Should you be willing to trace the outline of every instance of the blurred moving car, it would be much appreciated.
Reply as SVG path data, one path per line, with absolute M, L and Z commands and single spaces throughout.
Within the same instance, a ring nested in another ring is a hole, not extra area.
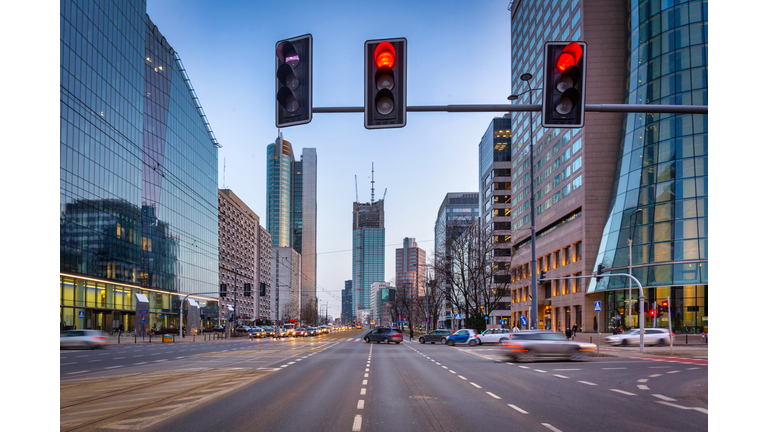
M 566 340 L 566 336 L 562 333 L 545 330 L 526 330 L 512 334 L 512 339 L 503 342 L 504 347 L 509 349 L 506 355 L 516 362 L 531 362 L 542 359 L 568 359 L 574 361 L 585 361 L 590 359 L 596 351 L 596 344 L 571 341 Z
M 643 340 L 644 345 L 653 345 L 662 346 L 669 345 L 674 334 L 670 334 L 669 329 L 657 328 L 646 328 Z M 610 345 L 619 345 L 623 346 L 636 345 L 640 345 L 640 329 L 633 329 L 628 332 L 607 337 L 606 340 Z
M 251 327 L 249 334 L 249 338 L 261 338 L 266 337 L 266 331 L 263 329 L 259 327 L 253 327 L 252 329 Z
M 512 336 L 511 330 L 498 328 L 499 329 L 489 329 L 485 330 L 482 334 L 478 335 L 479 343 L 482 344 L 498 343 L 502 343 L 506 340 L 510 340 Z
M 423 344 L 429 342 L 433 344 L 439 341 L 441 344 L 445 344 L 447 339 L 451 334 L 451 330 L 445 329 L 438 329 L 426 334 L 419 337 L 419 342 Z
M 225 330 L 223 326 L 217 325 L 218 326 L 213 326 L 211 329 L 211 331 L 216 332 L 224 332 Z
M 383 327 L 379 327 L 368 332 L 364 337 L 365 343 L 375 342 L 379 343 L 384 342 L 388 344 L 392 342 L 399 344 L 403 339 L 403 335 L 400 329 L 394 328 Z
M 446 340 L 446 344 L 450 346 L 454 346 L 456 344 L 467 344 L 470 346 L 474 346 L 478 344 L 479 340 L 477 331 L 473 329 L 461 329 L 450 335 Z
M 307 335 L 307 329 L 302 327 L 295 329 L 293 336 L 296 337 L 306 337 Z
M 97 330 L 69 330 L 61 333 L 60 338 L 60 349 L 75 348 L 83 348 L 88 349 L 101 348 L 106 344 L 107 336 L 104 332 Z
M 318 331 L 317 328 L 313 327 L 307 327 L 307 335 L 310 336 L 316 336 L 318 335 Z

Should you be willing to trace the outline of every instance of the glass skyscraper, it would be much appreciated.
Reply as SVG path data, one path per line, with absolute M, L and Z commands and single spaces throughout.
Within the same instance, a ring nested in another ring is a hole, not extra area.
M 272 236 L 272 247 L 291 247 L 301 255 L 301 307 L 315 307 L 316 301 L 316 237 L 317 215 L 317 154 L 315 148 L 302 148 L 301 160 L 296 162 L 291 144 L 280 133 L 275 141 L 267 146 L 267 228 Z
M 353 203 L 353 288 L 352 293 L 353 297 L 352 314 L 359 320 L 358 310 L 371 310 L 371 287 L 374 282 L 384 281 L 385 273 L 385 236 L 384 213 L 384 200 L 368 203 Z
M 218 145 L 179 57 L 146 14 L 146 1 L 98 2 L 61 2 L 60 51 L 60 326 L 109 330 L 121 325 L 128 329 L 136 325 L 136 294 L 143 294 L 150 301 L 145 326 L 178 326 L 180 295 L 218 292 L 218 215 L 217 192 Z M 203 300 L 201 305 L 204 315 L 216 316 L 216 302 Z
M 612 196 L 595 266 L 603 264 L 609 273 L 627 273 L 632 255 L 632 273 L 645 288 L 645 298 L 649 305 L 670 298 L 669 312 L 660 316 L 663 326 L 671 316 L 673 332 L 699 332 L 707 330 L 708 268 L 708 136 L 707 115 L 677 114 L 625 114 Z M 707 71 L 708 67 L 707 32 L 708 14 L 706 1 L 631 1 L 626 16 L 629 30 L 625 102 L 631 104 L 708 105 Z M 590 282 L 588 291 L 594 294 L 605 290 L 608 324 L 638 326 L 637 315 L 633 310 L 632 323 L 627 323 L 629 302 L 626 278 L 615 277 Z M 639 291 L 634 283 L 631 303 L 637 302 Z M 630 252 L 628 242 L 631 237 L 634 242 Z

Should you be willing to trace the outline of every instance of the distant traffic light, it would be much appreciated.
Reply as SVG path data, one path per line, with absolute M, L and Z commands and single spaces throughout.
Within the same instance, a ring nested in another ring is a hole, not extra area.
M 250 297 L 251 295 L 251 284 L 249 283 L 245 283 L 244 286 L 244 296 L 246 297 Z
M 276 124 L 278 128 L 310 123 L 312 119 L 312 34 L 307 34 L 299 37 L 278 41 L 275 48 L 276 56 L 275 70 L 276 80 Z
M 226 297 L 227 287 L 227 285 L 225 284 L 220 284 L 220 296 L 222 297 Z
M 604 272 L 605 267 L 604 266 L 603 264 L 599 264 L 597 268 L 596 275 L 595 277 L 597 282 L 599 282 L 602 278 L 602 276 L 601 276 Z
M 668 302 L 666 301 L 662 301 L 661 306 L 662 308 L 662 312 L 667 312 L 669 311 L 668 306 Z
M 545 46 L 544 77 L 544 94 L 542 124 L 544 127 L 567 128 L 579 128 L 584 126 L 585 98 L 585 82 L 587 45 L 583 42 L 547 42 Z
M 364 71 L 365 75 L 364 100 L 364 125 L 366 129 L 395 128 L 404 127 L 406 123 L 406 98 L 407 40 L 403 38 L 396 38 L 392 39 L 370 40 L 364 43 Z
M 539 283 L 546 278 L 546 271 L 542 270 L 541 269 L 539 276 Z

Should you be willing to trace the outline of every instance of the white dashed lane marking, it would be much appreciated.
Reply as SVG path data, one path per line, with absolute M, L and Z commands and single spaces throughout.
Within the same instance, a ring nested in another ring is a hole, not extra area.
M 523 414 L 527 414 L 529 413 L 516 406 L 511 404 L 508 404 L 508 406 L 514 409 Z
M 637 394 L 632 393 L 617 389 L 610 389 L 610 391 L 613 391 L 618 393 L 623 394 L 630 396 L 634 396 Z

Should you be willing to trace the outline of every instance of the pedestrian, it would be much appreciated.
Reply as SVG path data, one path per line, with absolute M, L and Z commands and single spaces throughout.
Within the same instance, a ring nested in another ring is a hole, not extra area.
M 575 340 L 575 338 L 577 330 L 577 326 L 574 324 L 572 328 L 571 335 L 572 333 L 572 340 Z
M 571 330 L 570 328 L 566 328 L 565 333 L 566 336 L 566 340 L 570 340 L 571 336 Z
M 513 333 L 516 333 L 520 331 L 518 327 L 515 325 L 512 330 Z
M 413 328 L 411 325 L 410 330 L 410 341 L 413 341 L 414 331 L 413 333 Z

